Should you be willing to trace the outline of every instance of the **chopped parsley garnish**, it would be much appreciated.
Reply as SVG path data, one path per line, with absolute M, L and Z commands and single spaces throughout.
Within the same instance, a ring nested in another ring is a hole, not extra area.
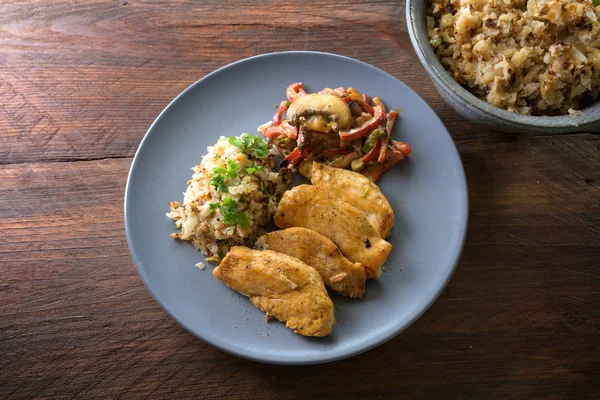
M 232 225 L 236 224 L 245 229 L 250 227 L 250 221 L 247 215 L 243 212 L 238 210 L 238 206 L 237 202 L 228 196 L 223 199 L 222 203 L 210 203 L 209 207 L 212 213 L 218 208 L 222 216 L 222 220 L 225 224 Z
M 248 174 L 251 175 L 256 172 L 261 170 L 262 168 L 262 166 L 256 165 L 252 165 L 254 166 L 246 167 L 245 169 Z
M 239 138 L 235 137 L 229 137 L 228 142 L 232 145 L 238 148 L 243 152 L 254 156 L 258 158 L 264 158 L 269 156 L 270 152 L 267 143 L 263 141 L 260 137 L 247 133 L 243 133 Z
M 228 192 L 228 187 L 225 181 L 225 176 L 221 174 L 215 172 L 216 168 L 214 170 L 213 168 L 213 173 L 210 180 L 211 185 L 215 187 L 215 189 L 219 192 Z
M 212 170 L 210 183 L 214 186 L 217 191 L 224 192 L 228 192 L 228 186 L 226 183 L 226 178 L 234 179 L 238 176 L 239 168 L 236 162 L 232 159 L 228 159 L 227 164 L 228 164 L 227 168 L 221 167 L 216 167 Z
M 228 167 L 226 172 L 227 176 L 233 179 L 237 177 L 238 175 L 239 167 L 233 159 L 228 159 Z

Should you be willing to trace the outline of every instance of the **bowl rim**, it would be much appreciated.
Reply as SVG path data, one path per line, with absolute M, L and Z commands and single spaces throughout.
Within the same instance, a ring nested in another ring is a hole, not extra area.
M 406 0 L 406 11 L 407 29 L 414 49 L 421 63 L 439 89 L 457 97 L 463 106 L 471 107 L 482 116 L 493 117 L 501 122 L 522 127 L 546 128 L 550 130 L 565 129 L 583 131 L 597 127 L 600 122 L 600 101 L 582 110 L 575 116 L 568 115 L 554 116 L 538 116 L 524 115 L 508 111 L 493 105 L 479 98 L 457 83 L 444 68 L 433 51 L 428 41 L 424 44 L 419 35 L 426 29 L 425 20 L 421 21 L 417 14 L 417 3 L 427 3 L 428 0 Z

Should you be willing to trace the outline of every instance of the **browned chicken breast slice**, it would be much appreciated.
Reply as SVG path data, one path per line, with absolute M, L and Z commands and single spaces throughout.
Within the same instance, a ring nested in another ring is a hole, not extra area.
M 350 204 L 334 197 L 321 187 L 310 185 L 300 185 L 284 193 L 274 217 L 275 224 L 280 228 L 303 227 L 314 230 L 333 241 L 350 261 L 360 263 L 365 267 L 368 278 L 379 277 L 381 273 L 381 268 L 392 249 L 392 245 L 381 238 L 377 230 L 372 226 L 363 212 Z
M 337 198 L 354 206 L 363 212 L 367 217 L 369 221 L 378 231 L 382 238 L 386 238 L 389 236 L 394 223 L 394 212 L 387 199 L 381 192 L 378 186 L 359 173 L 343 169 L 331 167 L 317 162 L 313 162 L 311 177 L 311 181 L 314 185 L 326 188 L 332 193 L 335 193 Z
M 280 321 L 285 322 L 287 327 L 304 336 L 326 336 L 330 334 L 335 321 L 333 304 L 328 295 L 321 277 L 315 269 L 295 258 L 287 255 L 268 250 L 260 251 L 241 246 L 234 246 L 226 255 L 217 268 L 213 271 L 214 275 L 229 287 L 248 297 L 253 304 L 266 313 L 268 317 L 272 316 Z
M 366 275 L 364 267 L 359 263 L 353 263 L 343 256 L 337 246 L 328 238 L 313 230 L 300 227 L 295 227 L 269 233 L 259 238 L 256 244 L 256 248 L 268 249 L 294 257 L 316 269 L 323 279 L 325 286 L 336 292 L 354 298 L 362 298 L 364 294 Z

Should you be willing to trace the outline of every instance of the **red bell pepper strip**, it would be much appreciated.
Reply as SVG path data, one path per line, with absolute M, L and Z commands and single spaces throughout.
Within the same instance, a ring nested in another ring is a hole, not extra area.
M 378 126 L 384 115 L 381 107 L 377 106 L 374 109 L 374 116 L 366 122 L 360 127 L 349 130 L 340 131 L 339 135 L 342 140 L 353 140 L 362 138 L 366 136 L 374 129 Z
M 310 143 L 305 142 L 305 138 L 303 134 L 299 132 L 297 139 L 297 146 L 285 159 L 294 165 L 301 161 L 301 160 L 306 158 L 310 150 Z
M 385 161 L 382 163 L 367 167 L 360 172 L 362 174 L 366 177 L 373 182 L 376 182 L 386 171 L 390 169 L 399 162 L 407 157 L 406 153 L 410 153 L 410 147 L 404 143 L 398 142 L 394 142 L 399 144 L 395 147 L 392 145 L 388 147 Z M 397 149 L 396 147 L 399 147 L 403 149 L 402 151 Z
M 302 156 L 297 146 L 285 159 L 291 164 L 294 165 L 301 161 L 302 160 Z
M 283 113 L 285 113 L 288 109 L 288 105 L 289 101 L 283 101 L 281 102 L 278 110 L 274 115 L 272 121 L 273 119 L 273 125 L 278 127 L 281 123 L 283 118 Z
M 398 112 L 397 112 L 393 110 L 391 111 L 390 111 L 387 117 L 386 126 L 386 132 L 388 135 L 389 139 L 392 135 L 393 128 L 398 116 Z
M 293 140 L 296 140 L 297 134 L 299 128 L 289 125 L 286 120 L 278 126 L 270 126 L 265 129 L 262 134 L 266 137 L 272 139 L 281 136 L 286 136 Z
M 388 145 L 386 141 L 382 141 L 380 148 L 380 151 L 378 157 L 378 163 L 383 163 L 385 160 Z
M 299 134 L 300 128 L 299 126 L 296 127 L 289 125 L 286 120 L 282 125 L 282 127 L 285 127 L 287 133 L 289 138 L 293 140 L 296 140 Z
M 382 145 L 382 141 L 378 139 L 373 147 L 362 159 L 363 162 L 367 162 L 373 160 L 378 159 L 381 149 Z
M 290 125 L 287 121 L 288 120 L 284 120 L 279 127 L 284 133 L 286 136 L 293 140 L 296 140 L 298 136 L 299 128 L 300 127 L 295 127 Z
M 387 145 L 390 140 L 392 136 L 393 127 L 396 121 L 398 116 L 397 112 L 392 110 L 387 116 L 386 123 L 386 140 L 382 145 L 378 160 L 379 163 L 384 163 L 387 151 Z
M 292 102 L 296 99 L 300 97 L 304 96 L 307 94 L 303 89 L 303 84 L 302 82 L 298 82 L 292 84 L 287 87 L 286 92 L 289 101 Z
M 280 127 L 276 126 L 269 126 L 264 130 L 262 134 L 266 137 L 272 139 L 280 136 L 284 134 L 283 130 Z
M 401 142 L 396 141 L 392 141 L 391 147 L 399 151 L 405 155 L 406 157 L 410 155 L 412 151 L 412 150 L 408 144 Z

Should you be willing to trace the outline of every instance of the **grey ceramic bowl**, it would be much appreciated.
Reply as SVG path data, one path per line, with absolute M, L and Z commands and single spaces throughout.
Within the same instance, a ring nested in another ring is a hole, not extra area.
M 495 130 L 515 132 L 563 133 L 589 131 L 600 131 L 600 101 L 582 111 L 578 116 L 558 116 L 552 117 L 526 116 L 506 111 L 490 104 L 478 98 L 462 87 L 448 74 L 435 55 L 430 45 L 426 27 L 427 0 L 406 0 L 406 16 L 409 35 L 414 48 L 422 64 L 430 76 L 438 91 L 448 104 L 464 117 L 476 123 L 486 125 Z

